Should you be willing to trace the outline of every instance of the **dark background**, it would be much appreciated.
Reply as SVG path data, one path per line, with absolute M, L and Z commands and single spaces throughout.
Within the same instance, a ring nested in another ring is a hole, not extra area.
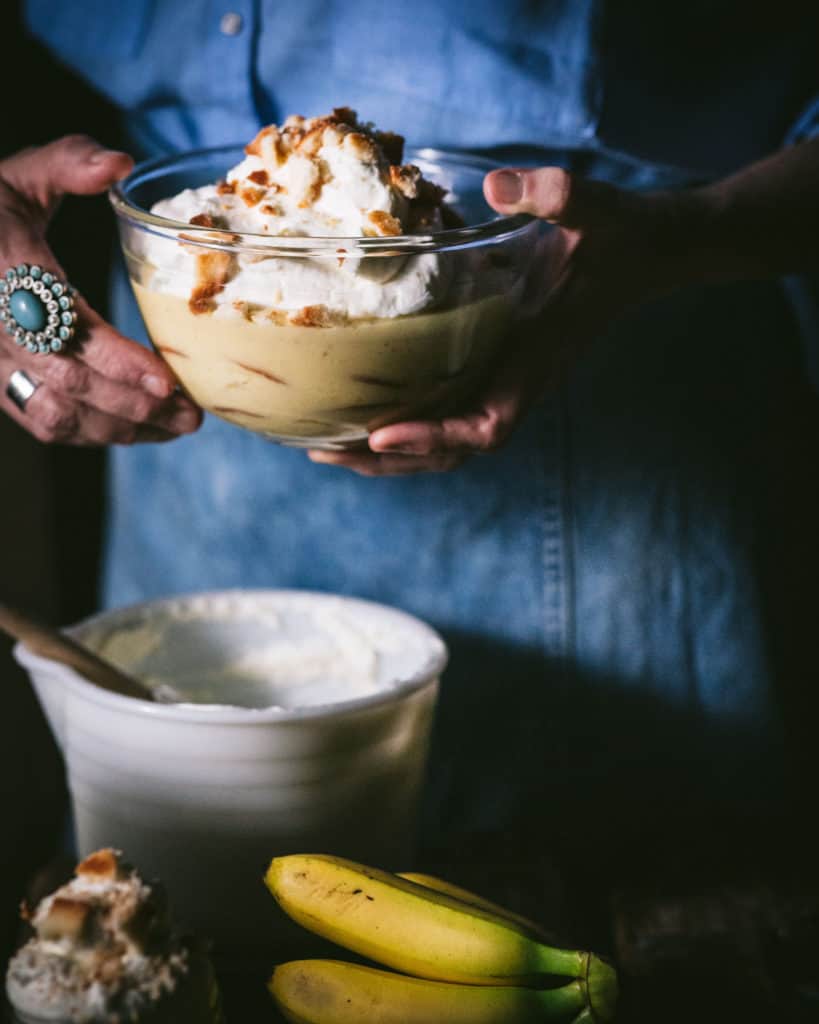
M 40 445 L 6 416 L 0 414 L 0 599 L 56 624 L 71 622 L 95 609 L 101 533 L 105 459 L 103 451 Z M 0 636 L 0 685 L 3 694 L 0 715 L 0 798 L 2 809 L 0 852 L 0 962 L 5 962 L 11 941 L 12 909 L 32 869 L 50 857 L 62 824 L 65 796 L 61 763 L 26 678 L 10 656 L 11 642 Z M 119 146 L 116 112 L 55 62 L 44 49 L 27 38 L 21 28 L 16 2 L 3 2 L 0 37 L 0 95 L 6 96 L 0 134 L 0 156 L 73 132 L 85 132 L 114 147 Z M 113 241 L 113 226 L 105 197 L 66 199 L 54 220 L 51 241 L 70 279 L 98 310 L 106 308 L 106 270 Z

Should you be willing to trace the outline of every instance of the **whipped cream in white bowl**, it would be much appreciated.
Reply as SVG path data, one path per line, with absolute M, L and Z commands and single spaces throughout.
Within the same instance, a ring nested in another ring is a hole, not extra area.
M 411 860 L 416 816 L 439 680 L 447 658 L 444 643 L 432 628 L 399 610 L 353 598 L 302 591 L 248 591 L 238 590 L 174 597 L 101 613 L 67 630 L 72 636 L 178 702 L 145 702 L 104 691 L 63 665 L 40 657 L 18 643 L 13 654 L 27 670 L 65 759 L 81 857 L 103 845 L 123 848 L 147 875 L 164 879 L 181 924 L 217 942 L 217 953 L 263 952 L 290 930 L 260 881 L 272 855 L 290 852 L 328 852 L 399 870 Z

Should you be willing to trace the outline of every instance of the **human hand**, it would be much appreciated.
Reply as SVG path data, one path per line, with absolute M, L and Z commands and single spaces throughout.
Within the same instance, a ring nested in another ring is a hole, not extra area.
M 203 414 L 191 401 L 176 392 L 175 378 L 160 357 L 119 333 L 77 294 L 74 305 L 78 314 L 77 331 L 67 351 L 56 355 L 38 355 L 18 346 L 5 331 L 0 331 L 0 408 L 40 441 L 81 445 L 100 445 L 169 440 L 198 428 Z M 65 275 L 45 240 L 47 226 L 63 194 L 88 195 L 100 193 L 128 173 L 133 163 L 127 154 L 106 149 L 86 136 L 70 135 L 38 148 L 25 149 L 0 162 L 0 270 L 22 263 L 36 264 L 64 279 Z M 13 371 L 22 369 L 38 387 L 21 411 L 4 392 Z
M 571 175 L 560 168 L 494 171 L 485 178 L 484 192 L 491 207 L 504 214 L 528 213 L 555 224 L 547 240 L 536 286 L 543 296 L 538 316 L 522 324 L 512 350 L 468 410 L 443 419 L 396 423 L 371 433 L 368 451 L 342 452 L 310 451 L 312 461 L 346 467 L 364 475 L 373 476 L 446 471 L 456 467 L 472 454 L 491 452 L 503 445 L 525 413 L 589 340 L 624 310 L 675 286 L 675 239 L 683 200 L 669 193 L 637 194 Z

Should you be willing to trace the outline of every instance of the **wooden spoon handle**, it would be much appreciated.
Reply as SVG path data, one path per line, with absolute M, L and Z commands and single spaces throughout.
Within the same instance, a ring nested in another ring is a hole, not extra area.
M 105 689 L 118 694 L 151 701 L 153 697 L 152 690 L 55 629 L 31 619 L 15 609 L 0 603 L 0 630 L 23 643 L 34 653 L 69 666 L 86 679 Z

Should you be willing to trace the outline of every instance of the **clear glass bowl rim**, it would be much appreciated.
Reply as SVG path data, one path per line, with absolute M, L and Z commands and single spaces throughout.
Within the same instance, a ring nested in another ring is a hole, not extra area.
M 169 170 L 182 161 L 231 154 L 243 148 L 241 143 L 182 152 L 151 159 L 137 164 L 128 176 L 110 188 L 108 197 L 117 216 L 136 227 L 152 234 L 178 241 L 183 231 L 185 243 L 232 252 L 238 251 L 269 255 L 338 258 L 339 250 L 344 248 L 346 257 L 366 258 L 441 252 L 469 248 L 488 243 L 496 244 L 524 233 L 534 219 L 528 215 L 501 216 L 482 223 L 420 235 L 406 235 L 376 238 L 332 236 L 280 236 L 227 230 L 223 232 L 158 216 L 131 201 L 126 193 L 144 177 Z M 485 173 L 505 165 L 489 159 L 451 150 L 423 147 L 408 150 L 406 158 L 446 163 L 456 170 L 458 166 Z

